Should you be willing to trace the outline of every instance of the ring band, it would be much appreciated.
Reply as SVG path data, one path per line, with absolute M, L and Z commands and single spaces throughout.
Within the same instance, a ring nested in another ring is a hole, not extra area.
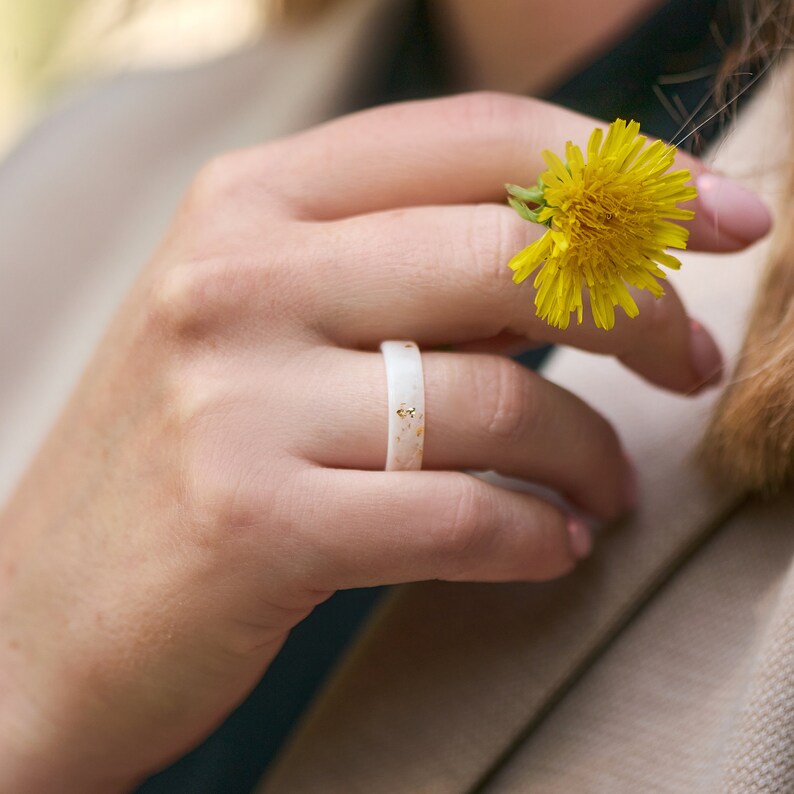
M 409 341 L 384 341 L 380 346 L 386 369 L 388 396 L 388 442 L 385 471 L 421 470 L 424 443 L 425 419 L 424 381 L 420 351 L 416 343 Z

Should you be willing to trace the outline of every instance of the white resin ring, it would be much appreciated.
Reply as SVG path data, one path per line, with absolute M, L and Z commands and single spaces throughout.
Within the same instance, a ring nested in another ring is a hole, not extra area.
M 384 341 L 380 346 L 386 368 L 388 395 L 388 444 L 385 471 L 421 470 L 424 443 L 425 421 L 424 383 L 420 351 L 416 343 L 409 341 Z

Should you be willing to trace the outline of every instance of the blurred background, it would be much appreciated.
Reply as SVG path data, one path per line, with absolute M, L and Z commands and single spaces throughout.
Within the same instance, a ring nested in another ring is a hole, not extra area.
M 0 0 L 0 160 L 31 124 L 64 95 L 93 80 L 101 79 L 123 70 L 174 67 L 220 56 L 259 38 L 266 24 L 262 0 Z

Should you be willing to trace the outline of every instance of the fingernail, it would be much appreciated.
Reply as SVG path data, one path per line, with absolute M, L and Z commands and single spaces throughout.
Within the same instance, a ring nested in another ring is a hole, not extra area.
M 571 551 L 577 559 L 583 559 L 589 556 L 593 546 L 592 535 L 590 529 L 582 520 L 573 517 L 569 517 L 567 526 L 569 538 L 569 543 Z
M 627 474 L 624 483 L 624 498 L 626 506 L 630 510 L 634 509 L 637 505 L 639 500 L 639 491 L 638 480 L 634 463 L 631 457 L 624 451 L 623 455 L 627 465 Z
M 697 187 L 700 207 L 711 219 L 715 228 L 742 242 L 751 243 L 766 235 L 772 226 L 772 217 L 767 207 L 757 195 L 731 180 L 711 173 L 699 175 L 695 182 Z
M 697 320 L 690 319 L 690 326 L 691 332 L 690 337 L 691 363 L 698 377 L 699 382 L 692 394 L 698 393 L 704 389 L 717 385 L 721 381 L 723 368 L 722 357 L 718 347 L 709 333 Z

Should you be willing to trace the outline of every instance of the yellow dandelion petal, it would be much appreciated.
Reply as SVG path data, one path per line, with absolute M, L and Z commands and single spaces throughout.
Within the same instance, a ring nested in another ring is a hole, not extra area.
M 674 148 L 671 153 L 668 148 L 662 141 L 658 140 L 648 146 L 635 163 L 635 168 L 640 169 L 646 168 L 650 170 L 656 167 L 661 167 L 663 171 L 671 164 L 675 152 Z
M 639 136 L 632 142 L 625 142 L 616 154 L 614 168 L 622 171 L 630 167 L 644 147 L 648 138 L 644 136 Z
M 544 236 L 527 247 L 513 257 L 507 265 L 514 271 L 513 279 L 517 284 L 523 281 L 548 258 L 552 250 L 550 234 L 547 232 Z
M 571 175 L 566 166 L 558 156 L 549 150 L 544 150 L 542 156 L 549 167 L 552 174 L 562 183 L 570 183 L 572 179 Z
M 586 159 L 579 147 L 568 141 L 565 148 L 566 163 L 548 149 L 541 154 L 549 169 L 540 175 L 538 186 L 510 200 L 512 205 L 525 217 L 547 226 L 545 235 L 509 260 L 515 282 L 521 282 L 534 272 L 535 304 L 537 315 L 555 327 L 566 328 L 575 312 L 577 323 L 583 322 L 584 290 L 589 293 L 590 310 L 597 328 L 611 329 L 615 321 L 615 307 L 620 307 L 629 318 L 638 315 L 638 307 L 628 288 L 646 289 L 657 298 L 664 294 L 665 272 L 659 268 L 678 269 L 681 262 L 666 249 L 686 249 L 688 231 L 673 221 L 692 219 L 694 212 L 677 206 L 696 197 L 697 191 L 686 183 L 692 178 L 687 170 L 670 172 L 677 149 L 658 140 L 648 143 L 637 122 L 617 119 L 604 134 L 600 128 L 592 131 L 586 149 Z M 530 207 L 521 200 L 530 197 L 543 199 Z
M 588 160 L 591 161 L 596 158 L 600 149 L 603 138 L 603 132 L 601 128 L 596 128 L 591 135 L 588 144 Z
M 585 160 L 579 147 L 574 145 L 569 141 L 566 146 L 566 153 L 567 163 L 573 178 L 579 178 L 586 164 Z
M 681 262 L 674 256 L 665 252 L 650 252 L 649 255 L 652 255 L 657 263 L 672 270 L 678 270 L 681 266 Z
M 632 318 L 638 315 L 639 310 L 633 298 L 626 287 L 625 283 L 621 281 L 616 281 L 612 286 L 612 293 L 618 298 L 618 303 L 627 315 Z

